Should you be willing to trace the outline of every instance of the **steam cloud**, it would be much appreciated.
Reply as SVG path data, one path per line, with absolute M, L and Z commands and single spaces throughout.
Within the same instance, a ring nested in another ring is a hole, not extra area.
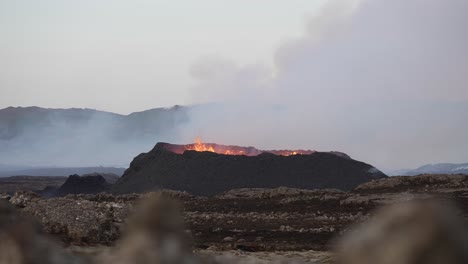
M 184 111 L 168 115 L 150 113 L 126 116 L 96 113 L 78 121 L 67 116 L 47 115 L 45 126 L 35 117 L 14 123 L 13 127 L 0 127 L 0 163 L 25 165 L 64 166 L 127 165 L 136 154 L 148 150 L 158 141 L 190 144 L 197 135 L 207 142 L 252 146 L 262 149 L 289 149 L 338 150 L 383 169 L 413 167 L 427 163 L 468 161 L 468 86 L 468 15 L 468 0 L 330 0 L 316 16 L 310 18 L 302 37 L 286 43 L 277 50 L 273 65 L 252 65 L 240 66 L 224 58 L 208 57 L 196 62 L 190 70 L 197 83 L 191 90 L 193 103 L 201 105 L 190 107 L 188 119 Z M 16 134 L 17 138 L 9 138 L 8 133 Z
M 321 10 L 320 14 L 310 19 L 303 37 L 284 44 L 275 54 L 275 63 L 272 68 L 262 65 L 239 66 L 221 58 L 203 59 L 193 65 L 191 73 L 198 81 L 192 92 L 194 102 L 219 102 L 211 107 L 194 109 L 191 121 L 185 130 L 182 141 L 189 141 L 196 135 L 201 135 L 206 141 L 255 146 L 263 149 L 282 148 L 307 148 L 319 150 L 339 150 L 384 169 L 410 167 L 433 162 L 466 162 L 468 155 L 468 118 L 468 35 L 466 29 L 468 25 L 468 2 L 464 0 L 364 0 L 360 1 L 332 0 Z
M 0 168 L 11 166 L 20 168 L 26 166 L 72 167 L 89 166 L 113 166 L 126 167 L 136 155 L 151 149 L 157 141 L 175 142 L 179 137 L 178 132 L 178 126 L 186 121 L 187 117 L 186 109 L 179 107 L 174 107 L 166 109 L 161 108 L 125 115 L 82 109 L 75 109 L 57 110 L 34 108 L 5 109 L 0 116 Z

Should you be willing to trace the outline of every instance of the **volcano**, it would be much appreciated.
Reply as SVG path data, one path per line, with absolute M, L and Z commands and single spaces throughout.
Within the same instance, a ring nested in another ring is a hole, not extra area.
M 277 155 L 285 156 L 298 155 L 306 155 L 314 153 L 316 151 L 306 150 L 260 150 L 253 147 L 229 146 L 212 143 L 203 143 L 200 138 L 196 138 L 196 143 L 192 144 L 183 145 L 179 145 L 164 143 L 160 143 L 163 147 L 170 151 L 178 154 L 182 154 L 186 151 L 190 151 L 191 150 L 199 152 L 211 152 L 219 154 L 230 155 L 236 155 L 255 156 L 259 155 L 263 153 L 269 153 Z
M 178 145 L 166 143 L 159 143 L 149 152 L 138 155 L 132 162 L 124 174 L 112 188 L 113 192 L 118 194 L 131 193 L 138 193 L 162 189 L 168 189 L 184 191 L 197 195 L 215 195 L 232 189 L 245 188 L 275 188 L 280 186 L 305 189 L 313 189 L 332 188 L 344 190 L 349 190 L 360 184 L 387 176 L 369 164 L 354 160 L 344 153 L 338 152 L 322 152 L 307 150 L 260 150 L 253 147 L 229 146 L 198 141 L 196 144 Z

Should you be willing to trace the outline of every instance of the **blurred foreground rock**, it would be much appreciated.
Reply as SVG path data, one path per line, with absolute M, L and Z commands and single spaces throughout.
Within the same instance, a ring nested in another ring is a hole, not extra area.
M 402 264 L 459 264 L 468 263 L 468 235 L 466 224 L 453 207 L 444 203 L 432 201 L 413 201 L 406 203 L 395 205 L 381 209 L 374 218 L 348 234 L 340 243 L 340 252 L 338 259 L 338 264 L 391 264 L 395 263 Z
M 12 205 L 0 200 L 0 264 L 37 264 L 48 263 L 55 264 L 68 263 L 73 264 L 86 263 L 82 259 L 69 253 L 53 240 L 42 232 L 39 224 L 35 222 L 29 217 L 20 214 Z
M 165 263 L 182 264 L 197 263 L 199 262 L 192 253 L 192 246 L 190 242 L 190 237 L 185 231 L 183 220 L 180 211 L 179 207 L 176 203 L 160 194 L 152 194 L 149 198 L 140 205 L 137 211 L 130 217 L 128 225 L 122 237 L 118 242 L 116 246 L 97 257 L 96 263 L 112 263 L 116 264 L 139 263 Z

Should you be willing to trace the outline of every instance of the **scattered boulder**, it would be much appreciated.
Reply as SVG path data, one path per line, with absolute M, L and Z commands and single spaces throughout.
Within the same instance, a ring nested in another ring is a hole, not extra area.
M 24 191 L 18 191 L 20 192 L 16 192 L 10 199 L 10 203 L 16 206 L 21 208 L 25 208 L 27 206 L 32 202 L 40 200 L 40 195 L 34 192 Z
M 225 237 L 224 239 L 223 237 L 223 242 L 233 242 L 234 240 L 234 238 L 232 237 Z
M 4 200 L 9 201 L 11 199 L 11 195 L 10 195 L 7 193 L 0 193 L 0 200 Z

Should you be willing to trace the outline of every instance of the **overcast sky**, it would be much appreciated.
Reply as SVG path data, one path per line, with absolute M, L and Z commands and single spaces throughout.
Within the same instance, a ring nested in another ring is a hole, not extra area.
M 158 107 L 192 103 L 187 90 L 193 83 L 189 69 L 192 64 L 206 57 L 222 57 L 238 64 L 272 64 L 273 53 L 282 43 L 303 33 L 306 21 L 325 0 L 235 0 L 201 0 L 197 1 L 151 0 L 79 0 L 26 0 L 22 1 L 0 0 L 0 108 L 9 106 L 76 107 L 85 107 L 124 113 Z
M 63 0 L 19 1 L 0 0 L 0 106 L 85 107 L 124 113 L 177 104 L 218 103 L 220 108 L 192 113 L 190 123 L 180 131 L 183 135 L 176 143 L 189 142 L 199 135 L 207 141 L 229 144 L 251 145 L 264 149 L 304 148 L 318 150 L 339 150 L 384 169 L 415 167 L 423 164 L 442 162 L 468 162 L 468 27 L 468 0 L 173 0 L 93 0 L 67 1 Z

